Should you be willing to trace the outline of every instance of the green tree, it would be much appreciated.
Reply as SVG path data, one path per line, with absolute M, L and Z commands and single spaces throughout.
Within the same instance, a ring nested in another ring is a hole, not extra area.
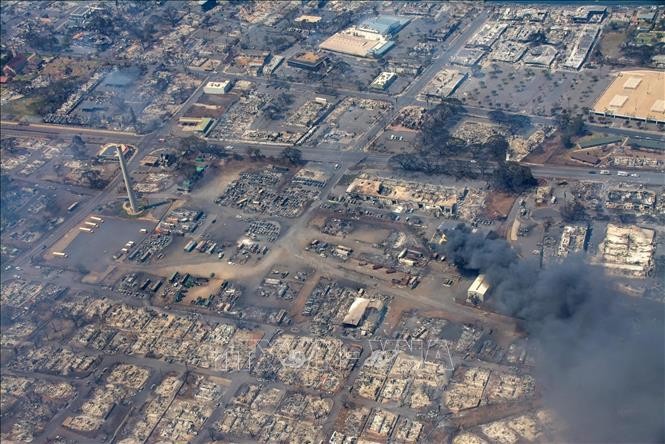
M 207 147 L 207 143 L 202 139 L 194 135 L 193 135 L 180 139 L 179 145 L 181 149 L 186 156 L 203 150 Z
M 586 210 L 584 206 L 577 198 L 572 201 L 565 202 L 560 211 L 563 220 L 568 223 L 580 221 L 586 219 Z
M 501 162 L 496 169 L 492 177 L 492 183 L 495 188 L 501 191 L 517 194 L 521 193 L 537 185 L 537 181 L 533 176 L 531 170 L 527 167 L 514 162 Z
M 566 110 L 557 116 L 556 122 L 560 132 L 562 143 L 567 149 L 573 146 L 572 138 L 584 135 L 586 132 L 585 122 L 581 114 L 572 115 L 570 111 Z
M 493 135 L 484 143 L 482 149 L 490 158 L 502 163 L 506 158 L 508 151 L 509 145 L 507 141 L 504 136 L 498 135 Z
M 265 157 L 262 153 L 260 149 L 255 147 L 247 147 L 245 151 L 247 156 L 252 160 L 260 160 L 264 158 Z
M 301 150 L 291 147 L 286 147 L 281 153 L 281 158 L 289 162 L 294 165 L 298 165 L 303 163 L 302 154 Z

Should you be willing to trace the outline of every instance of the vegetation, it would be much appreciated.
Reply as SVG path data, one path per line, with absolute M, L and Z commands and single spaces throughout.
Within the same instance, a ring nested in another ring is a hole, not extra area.
M 52 82 L 49 86 L 36 89 L 33 95 L 42 98 L 36 107 L 36 111 L 41 115 L 46 115 L 56 111 L 78 87 L 78 82 L 70 80 L 63 80 L 65 79 Z
M 89 187 L 93 189 L 104 189 L 108 182 L 100 177 L 100 172 L 97 170 L 87 170 L 82 173 L 82 181 Z
M 260 149 L 255 147 L 247 147 L 246 149 L 246 153 L 249 158 L 254 161 L 260 160 L 264 158 L 265 157 L 262 153 Z
M 520 193 L 537 184 L 529 168 L 505 161 L 509 146 L 507 140 L 502 135 L 494 135 L 481 143 L 468 143 L 450 135 L 448 129 L 462 111 L 461 102 L 454 100 L 448 100 L 432 109 L 425 118 L 420 139 L 419 152 L 411 154 L 397 154 L 390 159 L 391 167 L 409 171 L 423 172 L 427 174 L 445 174 L 460 178 L 476 178 L 483 175 L 495 165 L 494 172 L 491 177 L 491 182 L 497 190 L 513 193 Z M 500 111 L 493 114 L 494 119 L 522 128 L 530 124 L 529 119 L 521 116 L 511 116 Z M 473 159 L 467 159 L 470 154 Z
M 193 135 L 180 139 L 179 146 L 185 156 L 187 156 L 193 153 L 199 152 L 203 150 L 207 147 L 207 143 L 202 139 L 194 135 Z
M 60 46 L 58 41 L 52 33 L 41 31 L 42 32 L 37 31 L 35 32 L 29 32 L 26 36 L 26 42 L 32 49 L 40 51 L 46 51 L 50 52 L 60 49 Z
M 84 159 L 88 157 L 85 146 L 85 141 L 78 135 L 73 136 L 69 147 L 72 154 L 76 159 Z
M 505 192 L 517 194 L 521 193 L 537 185 L 537 181 L 533 176 L 530 168 L 518 164 L 514 162 L 501 162 L 494 171 L 491 182 L 494 187 L 499 190 Z
M 16 152 L 17 144 L 17 139 L 13 137 L 8 137 L 0 140 L 0 149 L 4 151 L 5 150 L 8 152 L 12 153 Z
M 288 108 L 294 101 L 293 95 L 285 92 L 282 92 L 273 100 L 266 105 L 263 110 L 264 115 L 271 120 L 280 120 L 284 118 L 284 114 Z
M 294 165 L 298 165 L 303 163 L 302 154 L 301 150 L 291 147 L 286 147 L 281 153 L 281 158 L 289 162 Z
M 529 117 L 520 115 L 512 114 L 507 113 L 501 110 L 493 110 L 488 113 L 488 117 L 489 117 L 491 121 L 505 126 L 512 132 L 516 133 L 527 129 L 531 126 L 531 121 Z
M 572 138 L 581 136 L 587 133 L 583 117 L 579 114 L 572 116 L 570 111 L 565 110 L 557 116 L 557 125 L 559 129 L 563 145 L 567 148 L 569 148 L 573 146 Z
M 577 198 L 572 201 L 565 202 L 560 211 L 563 220 L 568 223 L 576 222 L 581 221 L 586 219 L 587 217 L 586 211 L 584 206 Z
M 430 110 L 426 113 L 421 129 L 421 133 L 420 140 L 421 150 L 428 151 L 448 152 L 457 150 L 463 142 L 458 139 L 451 140 L 448 130 L 456 121 L 459 117 L 463 110 L 462 103 L 456 99 L 447 99 Z

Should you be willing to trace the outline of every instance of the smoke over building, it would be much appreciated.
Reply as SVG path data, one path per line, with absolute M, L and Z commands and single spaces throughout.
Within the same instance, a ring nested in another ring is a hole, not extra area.
M 603 270 L 589 265 L 574 257 L 547 269 L 541 269 L 535 261 L 522 260 L 505 240 L 474 234 L 465 225 L 446 232 L 448 242 L 443 246 L 446 256 L 460 268 L 484 273 L 492 289 L 492 297 L 500 310 L 523 320 L 535 351 L 537 366 L 536 375 L 542 388 L 544 400 L 566 424 L 566 441 L 571 442 L 665 442 L 665 422 L 663 414 L 665 403 L 665 324 L 662 305 L 654 310 L 650 301 L 627 298 L 619 293 Z

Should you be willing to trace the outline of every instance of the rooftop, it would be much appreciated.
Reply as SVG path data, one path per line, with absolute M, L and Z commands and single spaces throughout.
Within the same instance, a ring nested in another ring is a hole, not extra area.
M 645 119 L 665 122 L 665 82 L 665 72 L 645 70 L 629 71 L 620 72 L 611 84 L 597 101 L 593 109 L 594 113 L 614 115 L 622 117 Z
M 396 16 L 381 15 L 377 17 L 364 20 L 356 27 L 361 30 L 372 32 L 386 36 L 393 35 L 408 23 L 410 19 L 396 17 Z

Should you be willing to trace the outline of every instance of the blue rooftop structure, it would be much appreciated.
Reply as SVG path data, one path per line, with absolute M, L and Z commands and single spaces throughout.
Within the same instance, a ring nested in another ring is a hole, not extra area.
M 407 24 L 408 24 L 410 20 L 406 18 L 401 18 L 394 16 L 382 15 L 377 17 L 364 20 L 357 27 L 358 29 L 386 36 L 391 36 L 395 34 Z
M 395 42 L 389 41 L 379 47 L 372 50 L 372 54 L 376 57 L 381 57 L 391 49 L 395 46 Z

